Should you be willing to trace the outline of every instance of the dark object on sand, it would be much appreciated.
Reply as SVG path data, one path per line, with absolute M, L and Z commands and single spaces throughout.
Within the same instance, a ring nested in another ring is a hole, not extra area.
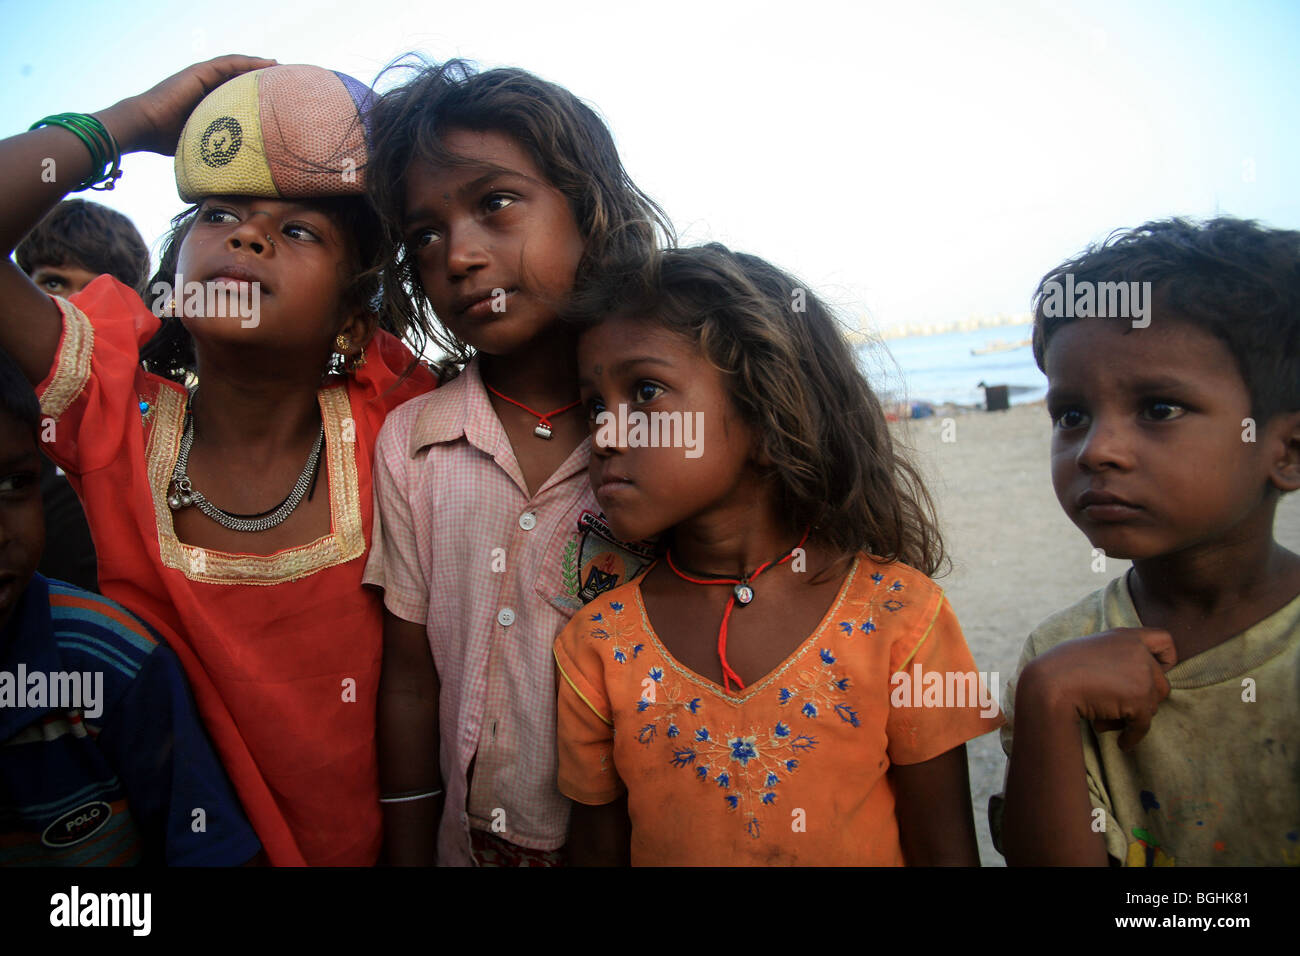
M 981 381 L 977 387 L 983 388 L 985 392 L 986 404 L 986 411 L 1008 410 L 1009 406 L 1008 385 L 988 385 Z

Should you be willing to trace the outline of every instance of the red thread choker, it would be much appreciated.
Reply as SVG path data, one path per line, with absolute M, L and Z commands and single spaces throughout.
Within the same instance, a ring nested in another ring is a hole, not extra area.
M 739 690 L 744 690 L 744 685 L 739 676 L 729 665 L 726 658 L 726 642 L 729 618 L 737 602 L 744 606 L 754 601 L 755 593 L 750 583 L 769 567 L 781 565 L 790 560 L 806 541 L 811 529 L 811 525 L 803 534 L 799 542 L 779 559 L 769 560 L 750 573 L 739 578 L 711 575 L 701 578 L 691 577 L 681 571 L 673 562 L 670 548 L 665 554 L 668 566 L 679 577 L 691 583 L 710 585 L 715 584 L 734 584 L 733 592 L 725 608 L 719 631 L 718 652 L 723 674 L 725 691 L 731 693 L 731 680 L 735 682 Z M 704 572 L 692 572 L 700 575 Z
M 568 404 L 544 414 L 524 404 L 505 395 L 485 382 L 485 387 L 496 396 L 530 413 L 539 419 L 539 424 L 534 428 L 534 433 L 537 437 L 549 440 L 552 436 L 551 417 L 558 415 L 579 405 L 581 400 L 576 400 Z

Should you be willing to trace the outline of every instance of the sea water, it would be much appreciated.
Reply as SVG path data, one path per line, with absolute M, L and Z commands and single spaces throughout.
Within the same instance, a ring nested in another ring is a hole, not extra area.
M 899 338 L 858 347 L 863 368 L 873 386 L 884 399 L 938 404 L 949 403 L 984 406 L 984 390 L 978 387 L 981 381 L 989 385 L 1008 385 L 1010 403 L 1017 404 L 1042 400 L 1047 388 L 1046 378 L 1036 365 L 1029 345 L 986 355 L 971 355 L 972 351 L 999 341 L 1014 343 L 1029 339 L 1032 326 L 1027 323 L 971 331 Z

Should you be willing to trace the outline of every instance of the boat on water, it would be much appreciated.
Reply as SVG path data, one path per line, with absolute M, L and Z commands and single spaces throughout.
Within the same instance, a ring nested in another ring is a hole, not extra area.
M 1026 338 L 1020 341 L 1010 342 L 1000 339 L 979 348 L 971 349 L 971 356 L 979 356 L 1012 351 L 1032 344 L 1032 338 Z

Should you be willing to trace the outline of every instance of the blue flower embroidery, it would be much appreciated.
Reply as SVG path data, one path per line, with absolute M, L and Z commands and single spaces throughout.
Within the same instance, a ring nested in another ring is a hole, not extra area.
M 735 809 L 738 807 L 739 797 L 733 794 L 725 795 L 724 799 L 729 809 Z
M 818 712 L 816 706 L 811 702 L 806 702 L 801 709 L 803 715 L 810 718 L 815 718 Z
M 616 612 L 622 612 L 624 605 L 618 602 L 611 602 L 609 607 Z
M 792 696 L 791 691 L 787 688 L 780 688 L 779 697 L 779 704 L 785 704 L 789 702 Z
M 820 657 L 823 662 L 824 663 L 829 665 L 834 663 L 836 659 L 830 652 L 830 651 L 824 648 L 820 650 Z
M 707 778 L 708 768 L 703 766 L 701 766 L 696 768 L 696 773 L 699 778 L 703 780 Z
M 626 657 L 624 652 L 620 649 L 615 649 L 614 654 L 614 660 L 617 662 L 622 663 L 626 661 Z
M 657 733 L 657 728 L 655 724 L 651 723 L 642 727 L 637 736 L 638 742 L 649 745 L 653 740 Z
M 767 776 L 765 786 L 772 787 L 779 783 L 779 779 L 776 773 L 770 771 Z
M 894 599 L 883 602 L 885 609 L 891 612 L 895 612 L 905 606 L 902 602 Z
M 731 759 L 740 761 L 743 765 L 747 765 L 750 759 L 756 759 L 758 755 L 755 746 L 755 737 L 740 738 L 731 738 L 728 742 L 731 749 Z
M 680 732 L 678 727 L 674 724 L 670 724 L 667 733 L 667 738 L 674 738 L 678 736 Z
M 852 622 L 847 621 L 843 621 L 838 623 L 843 633 L 847 635 L 852 633 L 853 627 Z
M 841 703 L 836 705 L 834 709 L 841 719 L 849 723 L 854 727 L 860 726 L 860 722 L 856 711 L 846 703 Z
M 729 788 L 730 784 L 730 775 L 724 771 L 718 774 L 715 778 L 717 785 L 721 788 Z
M 640 652 L 644 649 L 644 644 L 635 644 L 632 649 L 634 658 L 638 656 Z
M 813 749 L 816 745 L 816 739 L 808 735 L 798 735 L 791 744 L 791 748 L 795 750 L 802 750 L 804 751 Z
M 747 825 L 747 832 L 750 837 L 756 839 L 760 836 L 761 828 L 758 819 L 752 816 Z
M 873 621 L 869 620 L 860 625 L 860 629 L 865 633 L 871 633 L 875 631 L 876 627 Z
M 785 762 L 785 767 L 788 772 L 792 772 L 797 768 L 799 761 L 795 759 L 790 759 Z
M 598 612 L 590 616 L 590 620 L 594 622 L 598 622 L 602 621 L 602 614 Z
M 655 681 L 658 682 L 663 678 L 663 670 L 658 667 L 653 667 L 648 671 L 648 676 Z
M 761 796 L 761 802 L 766 805 L 770 805 L 776 802 L 776 794 L 772 792 L 767 792 Z
M 643 698 L 638 700 L 637 709 L 638 712 L 642 712 L 649 708 L 649 703 L 650 702 Z
M 878 584 L 883 580 L 883 574 L 879 573 L 874 573 L 870 576 L 872 581 Z
M 710 737 L 707 728 L 700 728 L 696 733 L 696 740 L 699 742 L 709 741 Z
M 774 734 L 778 737 L 787 737 L 790 733 L 790 728 L 783 722 L 778 722 L 774 729 Z
M 693 763 L 697 755 L 694 750 L 684 749 L 675 752 L 671 762 L 675 766 L 681 768 Z
M 838 690 L 843 691 L 847 690 L 849 683 L 849 678 L 842 678 L 834 681 L 834 685 Z
M 701 698 L 694 698 L 687 705 L 689 711 L 693 714 L 697 713 L 699 707 L 701 703 Z
M 890 591 L 897 592 L 903 590 L 903 585 L 901 580 L 896 580 L 889 588 Z

